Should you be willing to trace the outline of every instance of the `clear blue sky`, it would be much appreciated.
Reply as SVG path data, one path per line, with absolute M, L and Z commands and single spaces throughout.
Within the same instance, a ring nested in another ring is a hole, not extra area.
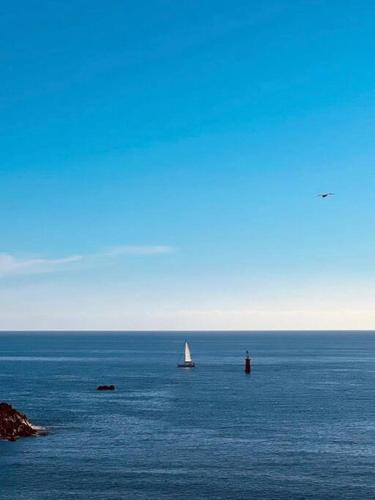
M 374 173 L 375 5 L 372 1 L 303 0 L 299 1 L 158 0 L 138 1 L 16 1 L 3 4 L 0 22 L 0 214 L 0 328 L 194 329 L 375 328 L 375 292 Z M 315 195 L 323 191 L 334 191 L 336 196 L 322 201 Z

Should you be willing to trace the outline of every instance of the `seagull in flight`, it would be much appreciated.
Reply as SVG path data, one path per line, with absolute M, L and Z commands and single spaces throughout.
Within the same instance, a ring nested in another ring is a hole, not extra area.
M 326 193 L 321 193 L 316 196 L 323 198 L 327 198 L 327 197 L 335 195 L 335 193 L 329 192 L 324 192 Z

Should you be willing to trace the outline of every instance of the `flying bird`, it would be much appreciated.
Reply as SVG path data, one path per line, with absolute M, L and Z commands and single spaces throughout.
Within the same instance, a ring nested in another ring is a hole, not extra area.
M 325 193 L 321 193 L 316 196 L 318 196 L 322 198 L 327 198 L 327 197 L 335 195 L 336 194 L 331 192 L 327 192 Z

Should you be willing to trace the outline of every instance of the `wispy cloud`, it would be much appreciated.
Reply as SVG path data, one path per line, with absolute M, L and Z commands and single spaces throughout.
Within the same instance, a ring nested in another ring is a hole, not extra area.
M 126 245 L 122 246 L 117 246 L 110 249 L 101 255 L 110 257 L 114 257 L 124 255 L 145 255 L 166 254 L 174 253 L 175 249 L 170 246 L 157 245 L 149 246 L 139 246 Z
M 39 258 L 22 258 L 9 254 L 0 254 L 0 276 L 26 274 L 43 273 L 56 271 L 66 265 L 84 260 L 82 256 L 78 255 L 55 259 Z
M 74 255 L 55 259 L 36 257 L 19 257 L 15 255 L 6 253 L 0 253 L 0 277 L 33 274 L 38 274 L 56 272 L 60 270 L 70 268 L 80 263 L 106 260 L 128 255 L 129 256 L 143 256 L 163 254 L 169 254 L 175 251 L 174 247 L 159 245 L 125 245 L 111 248 L 101 252 L 83 255 Z

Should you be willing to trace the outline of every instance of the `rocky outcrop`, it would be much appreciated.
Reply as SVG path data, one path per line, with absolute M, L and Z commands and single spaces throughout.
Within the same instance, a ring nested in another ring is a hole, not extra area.
M 97 388 L 98 391 L 113 391 L 115 390 L 115 386 L 113 385 L 99 385 Z
M 1 401 L 0 406 L 0 439 L 14 441 L 21 437 L 27 437 L 41 435 L 47 432 L 43 429 L 35 426 L 27 419 L 26 415 L 22 414 L 15 409 L 10 405 Z

